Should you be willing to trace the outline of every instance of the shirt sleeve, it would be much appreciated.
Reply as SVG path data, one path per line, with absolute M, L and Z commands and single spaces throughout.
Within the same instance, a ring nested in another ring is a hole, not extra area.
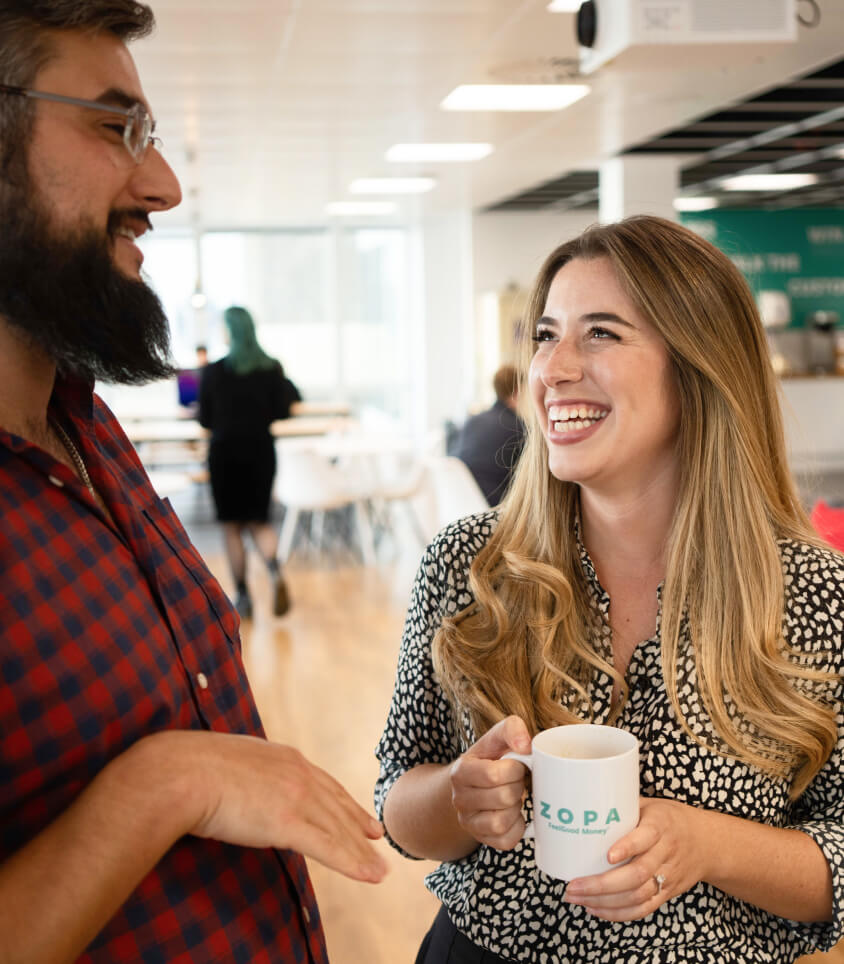
M 386 797 L 397 780 L 410 769 L 426 763 L 443 764 L 450 763 L 465 750 L 452 709 L 435 678 L 431 654 L 432 641 L 445 615 L 453 615 L 472 601 L 466 586 L 466 574 L 472 558 L 461 558 L 460 550 L 472 541 L 471 533 L 489 532 L 489 526 L 482 521 L 488 513 L 448 526 L 439 534 L 424 555 L 415 580 L 400 647 L 394 691 L 385 728 L 375 753 L 381 764 L 374 795 L 376 812 L 381 820 Z M 389 842 L 399 851 L 408 855 L 387 835 Z

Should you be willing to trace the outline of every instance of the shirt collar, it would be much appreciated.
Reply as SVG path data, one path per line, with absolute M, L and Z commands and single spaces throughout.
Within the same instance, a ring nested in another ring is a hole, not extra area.
M 57 373 L 48 409 L 67 413 L 75 422 L 80 423 L 87 430 L 93 429 L 93 421 L 94 403 L 93 399 L 94 379 Z

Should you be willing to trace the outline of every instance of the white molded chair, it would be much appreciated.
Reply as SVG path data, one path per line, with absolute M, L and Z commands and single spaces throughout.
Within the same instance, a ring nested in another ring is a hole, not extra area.
M 427 457 L 425 464 L 425 479 L 414 501 L 416 513 L 421 520 L 429 541 L 446 525 L 464 516 L 487 510 L 489 506 L 484 495 L 467 466 L 458 457 L 445 455 Z
M 298 520 L 302 512 L 311 512 L 311 540 L 318 548 L 322 544 L 325 514 L 331 511 L 353 506 L 361 552 L 365 563 L 374 565 L 375 559 L 373 534 L 368 512 L 369 487 L 364 480 L 357 482 L 352 474 L 336 466 L 324 455 L 309 449 L 286 448 L 279 452 L 278 465 L 274 488 L 276 496 L 286 509 L 279 542 L 279 555 L 284 562 L 289 557 Z
M 428 530 L 417 512 L 415 503 L 422 492 L 427 481 L 427 471 L 424 461 L 415 458 L 399 471 L 386 474 L 384 478 L 380 479 L 375 494 L 375 503 L 379 510 L 380 520 L 385 530 L 395 539 L 395 521 L 394 512 L 399 506 L 403 510 L 410 529 L 420 548 L 424 548 L 428 541 Z

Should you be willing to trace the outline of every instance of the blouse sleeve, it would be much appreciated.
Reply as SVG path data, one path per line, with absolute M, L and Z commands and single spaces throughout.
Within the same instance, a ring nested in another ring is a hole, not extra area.
M 810 786 L 797 802 L 790 827 L 808 834 L 817 844 L 826 858 L 832 874 L 833 892 L 832 922 L 810 923 L 794 923 L 793 926 L 804 931 L 818 950 L 827 951 L 844 937 L 844 792 L 842 739 L 840 737 L 836 749 Z M 839 711 L 838 718 L 839 735 L 844 729 L 844 718 Z
M 807 662 L 814 667 L 833 673 L 837 678 L 831 698 L 836 711 L 838 741 L 829 758 L 807 789 L 795 803 L 790 816 L 789 827 L 806 833 L 816 842 L 826 858 L 832 875 L 833 891 L 832 921 L 823 923 L 793 923 L 819 950 L 827 951 L 844 937 L 844 725 L 842 672 L 844 668 L 842 633 L 844 629 L 844 565 L 841 557 L 833 553 L 822 553 L 819 566 L 815 555 L 812 566 L 803 567 L 795 574 L 792 586 L 792 598 L 798 597 L 802 640 L 808 643 Z M 811 605 L 816 599 L 819 606 Z
M 375 810 L 381 820 L 385 800 L 394 783 L 410 769 L 426 763 L 445 764 L 451 762 L 466 749 L 460 737 L 452 709 L 435 678 L 430 646 L 445 614 L 452 615 L 472 602 L 466 579 L 471 559 L 490 532 L 491 513 L 484 513 L 448 526 L 439 534 L 424 554 L 414 585 L 401 643 L 393 695 L 384 731 L 375 752 L 380 762 L 380 775 L 375 787 Z M 390 839 L 391 844 L 407 856 L 394 842 Z

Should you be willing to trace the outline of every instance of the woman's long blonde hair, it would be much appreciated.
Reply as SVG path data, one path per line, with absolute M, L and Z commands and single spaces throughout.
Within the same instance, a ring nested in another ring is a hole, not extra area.
M 834 712 L 823 694 L 830 677 L 805 665 L 783 640 L 784 584 L 777 539 L 788 538 L 823 546 L 812 530 L 788 468 L 779 402 L 764 332 L 748 284 L 726 256 L 685 227 L 660 218 L 643 216 L 592 228 L 552 252 L 540 272 L 527 305 L 520 371 L 524 379 L 533 350 L 529 329 L 542 314 L 553 276 L 572 258 L 608 258 L 632 303 L 661 333 L 674 366 L 681 407 L 678 452 L 681 478 L 662 595 L 661 646 L 666 688 L 677 717 L 695 740 L 791 782 L 792 797 L 798 796 L 825 762 L 837 738 Z M 476 737 L 510 712 L 522 717 L 532 731 L 592 717 L 587 686 L 596 669 L 623 680 L 595 651 L 591 641 L 598 630 L 581 565 L 576 529 L 579 502 L 577 485 L 556 480 L 549 471 L 547 448 L 531 406 L 522 404 L 529 436 L 496 530 L 471 567 L 470 583 L 476 602 L 443 623 L 434 640 L 434 664 L 443 689 L 461 715 L 467 711 Z M 680 688 L 692 682 L 712 725 L 694 733 L 681 704 Z M 687 653 L 689 639 L 696 679 L 680 677 Z

